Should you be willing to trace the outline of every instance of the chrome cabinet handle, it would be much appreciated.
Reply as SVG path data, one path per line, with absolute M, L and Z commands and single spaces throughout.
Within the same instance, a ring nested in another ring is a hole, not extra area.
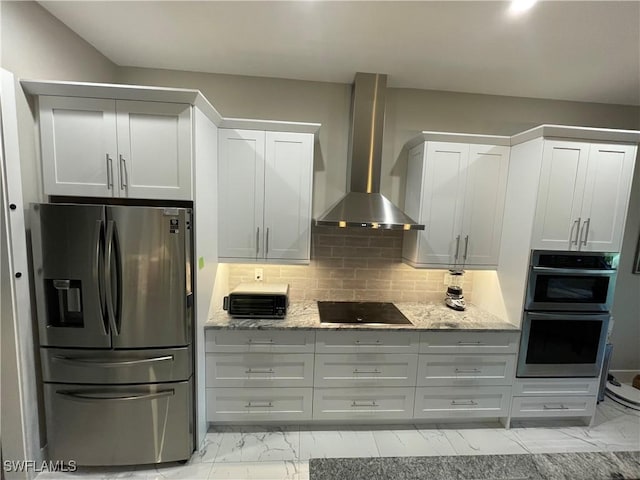
M 474 346 L 483 345 L 483 342 L 479 341 L 466 342 L 462 341 L 458 341 L 457 344 L 463 346 Z
M 106 156 L 107 168 L 107 188 L 110 189 L 113 187 L 113 168 L 112 159 L 107 152 Z
M 457 400 L 452 400 L 451 403 L 451 405 L 458 406 L 456 405 L 460 405 L 473 406 L 478 405 L 478 403 L 472 400 L 467 400 L 463 401 Z
M 357 345 L 380 345 L 383 343 L 379 340 L 377 340 L 369 342 L 359 340 L 355 340 L 354 344 L 355 343 Z
M 460 238 L 461 238 L 459 234 L 456 238 L 456 248 L 454 258 L 456 261 L 458 258 L 459 254 Z
M 268 253 L 269 249 L 269 228 L 267 227 L 266 231 L 265 248 L 265 257 Z
M 126 167 L 126 160 L 120 153 L 119 157 L 120 163 L 119 162 L 120 168 L 120 183 L 121 189 L 124 189 L 128 187 L 128 175 Z
M 481 370 L 476 368 L 470 369 L 463 369 L 455 368 L 455 373 L 481 373 Z
M 574 229 L 576 230 L 576 233 L 575 240 L 570 240 L 570 244 L 578 245 L 579 238 L 580 232 L 580 226 L 581 218 L 579 217 L 578 219 L 574 221 L 571 231 L 570 236 L 572 238 Z M 574 228 L 577 224 L 578 228 Z
M 583 225 L 585 232 L 584 238 L 583 238 L 582 242 L 581 242 L 583 246 L 586 246 L 590 228 L 590 218 L 588 218 L 584 223 Z
M 247 374 L 257 373 L 270 374 L 274 373 L 274 371 L 272 368 L 264 369 L 257 369 L 249 368 L 244 372 Z
M 247 343 L 251 345 L 251 344 L 256 345 L 269 345 L 274 344 L 274 340 L 273 339 L 261 340 L 252 339 L 248 339 Z
M 465 240 L 465 248 L 463 258 L 466 262 L 468 251 L 469 235 L 466 235 Z
M 351 407 L 377 407 L 380 405 L 374 400 L 370 402 L 359 402 L 354 400 L 351 404 Z
M 258 256 L 259 252 L 259 227 L 257 227 L 256 236 L 256 256 Z
M 544 410 L 567 410 L 570 408 L 566 406 L 565 406 L 562 404 L 558 405 L 560 406 L 553 407 L 555 406 L 550 406 L 546 404 L 544 404 L 543 407 Z
M 90 403 L 109 401 L 120 401 L 143 400 L 150 400 L 164 397 L 173 396 L 176 392 L 172 389 L 168 390 L 165 390 L 153 393 L 138 395 L 128 395 L 115 397 L 109 396 L 104 396 L 109 392 L 97 392 L 93 393 L 78 391 L 80 392 L 68 391 L 57 391 L 56 393 L 59 395 L 65 396 L 75 401 Z
M 353 371 L 354 374 L 381 374 L 381 372 L 380 370 L 376 368 L 372 370 L 361 370 L 356 368 Z
M 245 408 L 252 408 L 250 407 L 259 408 L 271 408 L 274 406 L 272 402 L 273 401 L 263 402 L 257 402 L 249 401 L 245 406 Z

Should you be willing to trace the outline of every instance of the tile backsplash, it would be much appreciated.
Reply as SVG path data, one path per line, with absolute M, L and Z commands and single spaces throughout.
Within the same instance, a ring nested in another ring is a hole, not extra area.
M 390 230 L 352 229 L 325 227 L 314 227 L 312 233 L 311 264 L 305 265 L 228 264 L 228 284 L 231 289 L 240 283 L 254 281 L 255 268 L 263 268 L 264 282 L 290 284 L 290 301 L 314 300 L 367 301 L 401 302 L 406 301 L 442 301 L 446 288 L 444 281 L 447 269 L 415 269 L 401 262 L 403 232 Z M 473 271 L 465 271 L 463 287 L 465 298 L 471 300 L 473 289 Z

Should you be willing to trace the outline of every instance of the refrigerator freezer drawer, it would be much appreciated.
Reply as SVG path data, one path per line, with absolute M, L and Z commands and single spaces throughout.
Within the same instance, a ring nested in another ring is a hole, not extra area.
M 84 384 L 125 384 L 169 382 L 187 380 L 192 376 L 192 356 L 190 347 L 177 348 L 132 350 L 85 350 L 73 349 L 41 348 L 42 369 L 44 382 L 50 382 Z
M 66 384 L 45 384 L 45 410 L 47 422 L 48 447 L 51 460 L 68 462 L 73 459 L 78 465 L 96 466 L 103 465 L 130 465 L 176 461 L 188 459 L 193 451 L 192 380 L 184 382 L 149 385 L 115 386 L 93 386 Z

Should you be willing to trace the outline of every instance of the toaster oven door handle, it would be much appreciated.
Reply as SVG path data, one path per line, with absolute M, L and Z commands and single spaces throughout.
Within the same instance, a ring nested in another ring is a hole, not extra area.
M 229 296 L 225 296 L 223 299 L 223 310 L 228 311 L 229 307 Z

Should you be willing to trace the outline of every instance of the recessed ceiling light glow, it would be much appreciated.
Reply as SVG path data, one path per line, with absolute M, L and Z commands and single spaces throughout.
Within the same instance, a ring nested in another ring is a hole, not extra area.
M 537 0 L 512 0 L 511 5 L 509 11 L 512 15 L 518 15 L 523 13 L 527 11 L 532 8 L 535 3 L 537 3 Z

